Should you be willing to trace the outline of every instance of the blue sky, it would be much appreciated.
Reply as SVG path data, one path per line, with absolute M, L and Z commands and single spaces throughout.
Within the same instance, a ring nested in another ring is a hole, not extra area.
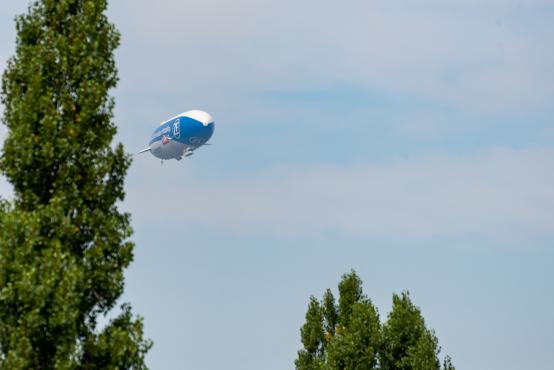
M 352 267 L 358 271 L 383 320 L 390 309 L 392 293 L 407 289 L 459 369 L 490 370 L 551 369 L 554 340 L 554 249 L 554 48 L 554 4 L 553 0 L 425 1 L 296 1 L 238 0 L 233 2 L 160 0 L 156 2 L 121 0 L 112 2 L 109 15 L 122 33 L 122 46 L 116 51 L 121 81 L 115 92 L 118 138 L 131 153 L 143 148 L 158 121 L 195 107 L 210 112 L 217 122 L 212 146 L 200 149 L 189 161 L 160 163 L 151 156 L 136 157 L 127 177 L 127 197 L 121 207 L 132 214 L 137 257 L 128 271 L 124 300 L 132 302 L 135 311 L 145 317 L 146 332 L 156 342 L 147 359 L 153 369 L 292 370 L 309 295 L 320 295 Z M 13 15 L 25 11 L 25 1 L 7 0 L 0 7 L 0 70 L 13 52 L 14 35 Z M 5 180 L 0 185 L 3 194 L 10 194 Z

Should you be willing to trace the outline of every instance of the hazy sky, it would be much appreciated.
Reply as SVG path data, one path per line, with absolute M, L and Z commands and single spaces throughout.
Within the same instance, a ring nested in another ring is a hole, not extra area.
M 132 214 L 137 257 L 128 272 L 124 300 L 132 302 L 135 312 L 144 316 L 147 335 L 156 342 L 147 359 L 152 369 L 261 370 L 293 369 L 309 295 L 321 296 L 326 287 L 335 288 L 342 274 L 356 268 L 367 293 L 377 306 L 383 320 L 390 310 L 392 293 L 407 289 L 458 369 L 485 370 L 551 369 L 554 346 L 554 102 L 554 0 L 385 1 L 257 0 L 148 1 L 112 0 L 109 16 L 122 33 L 122 46 L 116 51 L 121 81 L 115 92 L 118 136 L 130 153 L 143 149 L 157 122 L 188 109 L 203 109 L 215 116 L 216 128 L 211 147 L 200 148 L 191 159 L 163 163 L 148 155 L 136 157 L 126 179 L 127 197 L 121 207 Z M 0 6 L 0 70 L 13 52 L 15 36 L 13 17 L 26 9 L 26 0 L 3 0 Z M 9 185 L 1 181 L 2 194 L 9 194 Z

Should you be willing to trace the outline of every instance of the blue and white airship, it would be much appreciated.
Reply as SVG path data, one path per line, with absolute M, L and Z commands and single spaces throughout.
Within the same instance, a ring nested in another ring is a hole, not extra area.
M 213 134 L 215 125 L 213 119 L 210 114 L 200 110 L 191 110 L 178 115 L 162 122 L 152 134 L 148 147 L 140 151 L 139 153 L 149 152 L 156 157 L 162 160 L 175 159 L 180 160 L 184 157 L 189 157 L 198 148 L 206 144 Z

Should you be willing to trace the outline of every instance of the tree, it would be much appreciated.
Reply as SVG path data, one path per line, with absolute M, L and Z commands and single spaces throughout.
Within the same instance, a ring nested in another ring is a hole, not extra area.
M 296 370 L 310 370 L 314 369 L 331 370 L 440 370 L 438 341 L 433 331 L 426 328 L 424 320 L 419 309 L 412 304 L 408 292 L 393 296 L 393 308 L 383 326 L 380 322 L 378 312 L 369 299 L 363 293 L 361 280 L 354 270 L 347 274 L 343 275 L 338 287 L 339 293 L 338 306 L 330 289 L 326 290 L 321 303 L 311 296 L 305 323 L 301 330 L 303 349 L 299 351 L 296 363 Z M 455 370 L 450 358 L 446 355 L 443 365 L 443 370 Z
M 111 147 L 116 130 L 113 120 L 113 100 L 107 92 L 118 83 L 113 53 L 119 42 L 119 34 L 105 15 L 107 0 L 41 0 L 31 4 L 27 13 L 16 18 L 17 39 L 15 56 L 10 59 L 3 77 L 1 99 L 5 107 L 3 122 L 9 130 L 0 160 L 0 169 L 14 187 L 13 202 L 2 201 L 0 207 L 0 365 L 7 369 L 144 369 L 144 355 L 152 344 L 143 337 L 142 319 L 132 317 L 130 305 L 123 305 L 120 314 L 103 328 L 98 327 L 98 318 L 112 310 L 124 289 L 124 269 L 132 262 L 134 245 L 128 240 L 131 234 L 129 215 L 118 210 L 117 203 L 124 198 L 123 183 L 130 161 L 121 144 Z
M 369 299 L 364 297 L 352 305 L 351 318 L 348 325 L 341 328 L 337 335 L 330 338 L 329 344 L 327 350 L 327 369 L 332 370 L 346 369 L 357 370 L 370 370 L 376 368 L 380 334 L 380 325 L 377 311 Z
M 377 311 L 368 298 L 363 295 L 361 280 L 353 270 L 352 272 L 343 276 L 339 285 L 339 304 L 336 304 L 332 292 L 328 289 L 325 293 L 321 304 L 312 296 L 306 317 L 306 323 L 302 328 L 301 332 L 304 349 L 300 351 L 296 364 L 297 370 L 314 369 L 336 370 L 341 369 L 359 370 L 374 369 L 377 363 L 377 352 L 379 347 L 380 325 Z M 321 333 L 318 349 L 318 367 L 303 367 L 305 354 L 311 352 L 304 339 L 304 332 L 306 327 L 310 327 L 313 332 Z M 316 320 L 310 318 L 309 312 L 316 309 L 320 312 Z
M 298 352 L 298 358 L 295 363 L 298 370 L 317 370 L 322 368 L 323 362 L 323 345 L 324 341 L 323 318 L 322 308 L 316 298 L 314 296 L 310 297 L 310 301 L 306 315 L 306 322 L 301 329 L 301 338 L 304 348 Z
M 336 327 L 338 323 L 338 310 L 335 301 L 334 297 L 330 289 L 327 289 L 324 295 L 322 305 L 324 320 L 324 331 L 327 336 L 334 336 L 335 334 Z
M 393 294 L 393 307 L 387 321 L 383 327 L 383 339 L 380 359 L 381 359 L 381 370 L 438 370 L 440 369 L 438 340 L 432 331 L 426 328 L 424 320 L 419 309 L 411 301 L 408 292 L 404 292 L 400 295 Z
M 342 279 L 338 286 L 339 292 L 339 315 L 338 322 L 342 327 L 346 327 L 349 323 L 351 318 L 354 304 L 359 301 L 363 297 L 362 286 L 362 282 L 355 272 L 351 270 L 351 273 L 343 275 Z

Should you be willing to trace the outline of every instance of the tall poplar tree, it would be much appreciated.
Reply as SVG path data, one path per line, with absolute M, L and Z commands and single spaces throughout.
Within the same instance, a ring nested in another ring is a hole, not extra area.
M 16 18 L 17 36 L 15 55 L 10 59 L 3 77 L 1 99 L 5 108 L 3 120 L 9 131 L 0 160 L 0 169 L 13 186 L 14 198 L 12 202 L 2 201 L 0 208 L 0 369 L 144 369 L 144 356 L 151 344 L 144 339 L 142 321 L 133 317 L 129 305 L 123 305 L 119 314 L 102 328 L 97 320 L 112 310 L 123 291 L 125 269 L 133 259 L 129 215 L 118 210 L 117 203 L 124 198 L 124 177 L 131 161 L 121 145 L 111 146 L 116 130 L 112 114 L 114 103 L 108 92 L 117 85 L 117 74 L 113 53 L 119 42 L 119 34 L 106 17 L 107 0 L 42 0 L 31 3 L 27 13 Z

